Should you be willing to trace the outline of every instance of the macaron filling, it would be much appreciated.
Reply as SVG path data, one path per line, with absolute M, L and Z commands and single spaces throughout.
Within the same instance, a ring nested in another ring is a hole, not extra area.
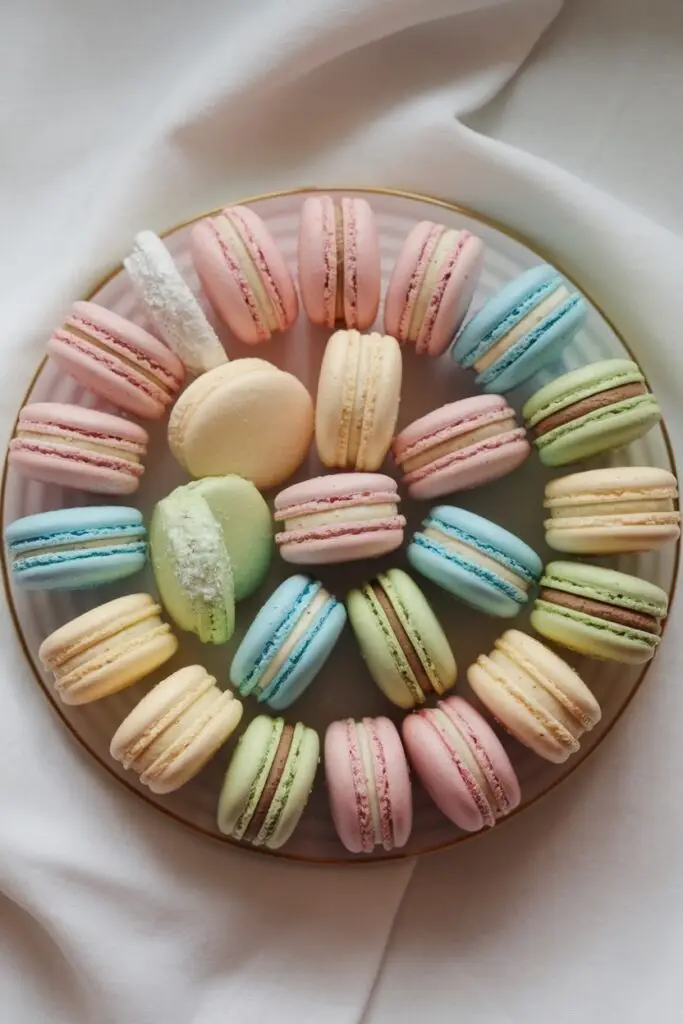
M 291 725 L 285 725 L 280 734 L 279 740 L 260 795 L 244 833 L 243 838 L 248 842 L 253 843 L 257 840 L 260 833 L 265 824 L 273 799 L 283 776 L 294 738 L 295 727 Z
M 380 577 L 362 589 L 371 610 L 393 654 L 395 665 L 415 702 L 422 703 L 426 694 L 438 688 L 433 684 L 432 679 L 436 677 L 435 667 L 431 664 L 431 673 L 423 662 L 431 663 L 423 644 L 418 643 L 414 630 L 409 633 L 404 623 L 405 609 L 400 606 L 403 613 L 403 618 L 396 607 L 397 596 L 386 578 Z
M 259 334 L 263 339 L 267 339 L 271 332 L 285 329 L 288 321 L 284 301 L 259 242 L 248 224 L 239 207 L 226 208 L 220 215 L 207 221 L 253 318 Z
M 108 368 L 116 368 L 120 363 L 130 370 L 137 380 L 140 377 L 152 387 L 149 392 L 156 395 L 158 389 L 162 390 L 170 400 L 183 382 L 181 376 L 174 377 L 158 362 L 146 353 L 121 337 L 112 333 L 89 319 L 73 314 L 66 321 L 62 328 L 53 332 L 53 336 L 81 350 L 90 357 L 96 358 L 98 353 L 115 358 L 106 360 Z
M 588 616 L 614 623 L 628 628 L 659 635 L 661 634 L 661 623 L 655 616 L 593 599 L 542 586 L 539 596 L 539 601 L 549 605 L 558 606 Z
M 540 420 L 533 428 L 534 435 L 537 439 L 580 418 L 612 406 L 619 406 L 619 410 L 629 407 L 621 403 L 628 403 L 633 399 L 649 394 L 648 390 L 644 383 L 637 382 L 622 385 L 597 393 L 565 407 L 561 410 Z
M 568 293 L 560 276 L 554 276 L 537 287 L 499 319 L 485 332 L 478 343 L 459 360 L 464 369 L 473 367 L 479 371 L 485 369 L 497 358 L 497 354 L 507 349 L 530 329 L 538 325 L 545 315 L 562 302 Z M 564 294 L 553 298 L 562 286 Z M 471 323 L 473 329 L 475 325 L 473 317 Z M 502 347 L 499 352 L 498 346 L 502 343 Z M 485 359 L 490 352 L 491 358 Z M 514 330 L 520 326 L 522 330 Z

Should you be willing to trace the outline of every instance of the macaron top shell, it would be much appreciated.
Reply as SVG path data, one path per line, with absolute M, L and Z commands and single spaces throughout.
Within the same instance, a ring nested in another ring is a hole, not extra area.
M 429 517 L 447 529 L 469 536 L 476 546 L 485 552 L 489 549 L 493 557 L 501 560 L 530 583 L 538 579 L 543 569 L 543 563 L 537 554 L 528 545 L 515 535 L 489 520 L 464 509 L 453 506 L 442 505 L 432 509 Z
M 386 475 L 374 473 L 338 473 L 313 478 L 293 485 L 282 491 L 276 496 L 274 504 L 277 513 L 284 513 L 289 510 L 313 503 L 324 505 L 343 501 L 347 499 L 355 504 L 378 500 L 395 502 L 399 500 L 396 482 Z
M 17 432 L 23 429 L 52 434 L 57 435 L 71 431 L 86 436 L 90 433 L 96 441 L 124 442 L 124 446 L 129 445 L 131 451 L 144 453 L 148 442 L 148 434 L 141 426 L 122 417 L 72 404 L 47 402 L 43 403 L 32 403 L 22 408 L 18 419 Z
M 51 537 L 64 534 L 74 534 L 76 540 L 80 534 L 84 536 L 92 531 L 123 530 L 144 534 L 143 517 L 138 509 L 120 506 L 87 506 L 78 508 L 67 508 L 38 513 L 23 517 L 8 525 L 4 532 L 5 542 L 20 549 L 27 544 L 37 547 L 44 541 L 48 542 Z
M 597 393 L 632 384 L 644 384 L 645 380 L 641 370 L 633 361 L 621 359 L 611 359 L 590 364 L 560 376 L 543 387 L 528 399 L 522 410 L 523 417 L 528 427 L 534 427 L 543 419 Z
M 678 495 L 678 486 L 675 476 L 667 470 L 655 467 L 618 466 L 569 474 L 549 481 L 545 489 L 545 507 L 553 509 L 556 505 L 567 509 L 572 505 L 580 507 L 597 499 L 596 514 L 600 511 L 601 503 L 644 501 L 656 499 L 675 499 Z
M 635 576 L 600 566 L 577 562 L 556 561 L 547 564 L 543 572 L 541 587 L 562 591 L 660 618 L 666 615 L 668 608 L 668 596 L 661 588 L 650 582 Z

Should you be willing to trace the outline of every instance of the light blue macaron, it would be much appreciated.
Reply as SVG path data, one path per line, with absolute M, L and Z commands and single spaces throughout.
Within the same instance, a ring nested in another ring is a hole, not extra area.
M 476 382 L 487 392 L 504 393 L 522 384 L 544 366 L 557 358 L 586 320 L 588 309 L 586 301 L 550 266 L 541 265 L 524 272 L 486 302 L 462 329 L 451 352 L 455 361 L 466 368 L 474 368 L 477 372 Z
M 470 606 L 493 616 L 514 617 L 528 600 L 530 588 L 537 583 L 542 573 L 543 563 L 537 554 L 515 535 L 486 519 L 463 509 L 451 506 L 439 506 L 432 509 L 423 523 L 423 530 L 415 533 L 408 548 L 407 557 L 412 566 L 426 577 Z
M 304 692 L 325 663 L 340 636 L 346 620 L 345 607 L 324 589 L 321 583 L 303 575 L 295 575 L 284 581 L 261 609 L 246 633 L 234 657 L 230 671 L 230 680 L 242 695 L 254 695 L 259 702 L 264 702 L 277 711 L 287 708 Z
M 14 580 L 24 588 L 36 590 L 77 590 L 95 587 L 124 578 L 143 569 L 147 556 L 147 535 L 141 513 L 134 508 L 114 506 L 89 506 L 78 508 L 60 509 L 28 516 L 17 520 L 6 528 L 4 535 Z

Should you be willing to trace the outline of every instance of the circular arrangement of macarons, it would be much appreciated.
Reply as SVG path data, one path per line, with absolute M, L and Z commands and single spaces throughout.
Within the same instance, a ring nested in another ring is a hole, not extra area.
M 26 515 L 5 527 L 6 554 L 15 587 L 36 591 L 89 590 L 124 581 L 132 592 L 100 603 L 44 637 L 38 654 L 64 704 L 87 705 L 163 672 L 115 730 L 110 755 L 156 794 L 169 794 L 191 781 L 228 742 L 232 746 L 215 811 L 219 831 L 246 845 L 279 850 L 296 831 L 319 771 L 323 772 L 330 814 L 340 842 L 352 855 L 402 849 L 411 835 L 416 781 L 448 820 L 468 832 L 492 826 L 520 805 L 522 789 L 500 731 L 548 762 L 562 763 L 579 750 L 581 736 L 600 722 L 600 704 L 571 663 L 572 653 L 633 666 L 651 660 L 659 644 L 669 599 L 656 584 L 599 563 L 601 557 L 654 550 L 679 540 L 676 478 L 657 467 L 580 468 L 575 464 L 634 442 L 661 421 L 659 406 L 636 362 L 607 359 L 553 377 L 516 410 L 507 394 L 553 366 L 586 320 L 588 303 L 554 268 L 543 265 L 526 270 L 473 312 L 471 306 L 484 262 L 485 244 L 471 232 L 424 220 L 408 232 L 383 295 L 380 238 L 372 207 L 364 198 L 318 195 L 304 199 L 299 220 L 298 283 L 258 212 L 246 206 L 229 207 L 193 225 L 190 252 L 204 297 L 193 291 L 165 242 L 151 231 L 141 231 L 123 265 L 149 317 L 145 328 L 93 302 L 77 302 L 46 344 L 52 363 L 120 413 L 55 402 L 31 402 L 20 411 L 7 456 L 9 468 L 29 479 L 89 493 L 101 502 Z M 288 711 L 316 681 L 345 629 L 354 635 L 367 672 L 399 724 L 386 715 L 334 720 L 322 735 Z M 545 486 L 546 542 L 559 556 L 548 563 L 504 525 L 505 508 L 495 522 L 463 507 L 468 492 L 515 472 L 535 450 L 542 464 L 562 471 Z M 480 614 L 509 621 L 528 605 L 533 636 L 504 622 L 491 651 L 481 654 L 465 671 L 474 700 L 453 694 L 458 678 L 456 655 L 428 597 L 431 585 Z M 427 393 L 421 415 L 397 430 L 409 349 L 414 355 L 452 360 L 471 373 L 480 394 L 434 407 Z M 296 322 L 300 303 L 309 322 L 328 331 L 314 396 L 299 378 L 268 360 L 268 342 Z M 148 521 L 130 504 L 149 459 L 150 436 L 139 422 L 167 416 L 167 446 L 188 479 L 157 502 Z M 182 657 L 181 633 L 221 647 L 233 640 L 242 602 L 258 593 L 263 605 L 227 651 L 223 679 Z M 363 582 L 336 596 L 320 578 L 329 566 L 368 561 Z M 401 509 L 401 491 L 425 505 L 422 523 L 410 532 Z M 292 483 L 313 444 L 326 473 Z M 229 360 L 216 321 L 255 354 Z M 292 569 L 272 593 L 261 594 L 274 557 Z M 150 564 L 156 592 L 137 592 L 133 577 Z M 241 723 L 247 701 L 259 709 L 245 729 Z

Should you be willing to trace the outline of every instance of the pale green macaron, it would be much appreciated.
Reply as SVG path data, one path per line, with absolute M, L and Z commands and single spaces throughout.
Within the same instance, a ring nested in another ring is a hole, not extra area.
M 286 725 L 283 719 L 260 716 L 253 720 L 241 738 L 229 765 L 219 800 L 217 821 L 222 833 L 255 846 L 277 849 L 286 843 L 294 831 L 306 806 L 314 782 L 319 760 L 319 738 L 316 732 L 301 723 Z
M 457 672 L 456 662 L 445 634 L 423 593 L 409 575 L 398 569 L 391 569 L 349 593 L 347 600 L 348 615 L 368 668 L 376 683 L 391 702 L 402 708 L 411 708 L 424 702 L 428 693 L 442 694 L 455 684 Z

